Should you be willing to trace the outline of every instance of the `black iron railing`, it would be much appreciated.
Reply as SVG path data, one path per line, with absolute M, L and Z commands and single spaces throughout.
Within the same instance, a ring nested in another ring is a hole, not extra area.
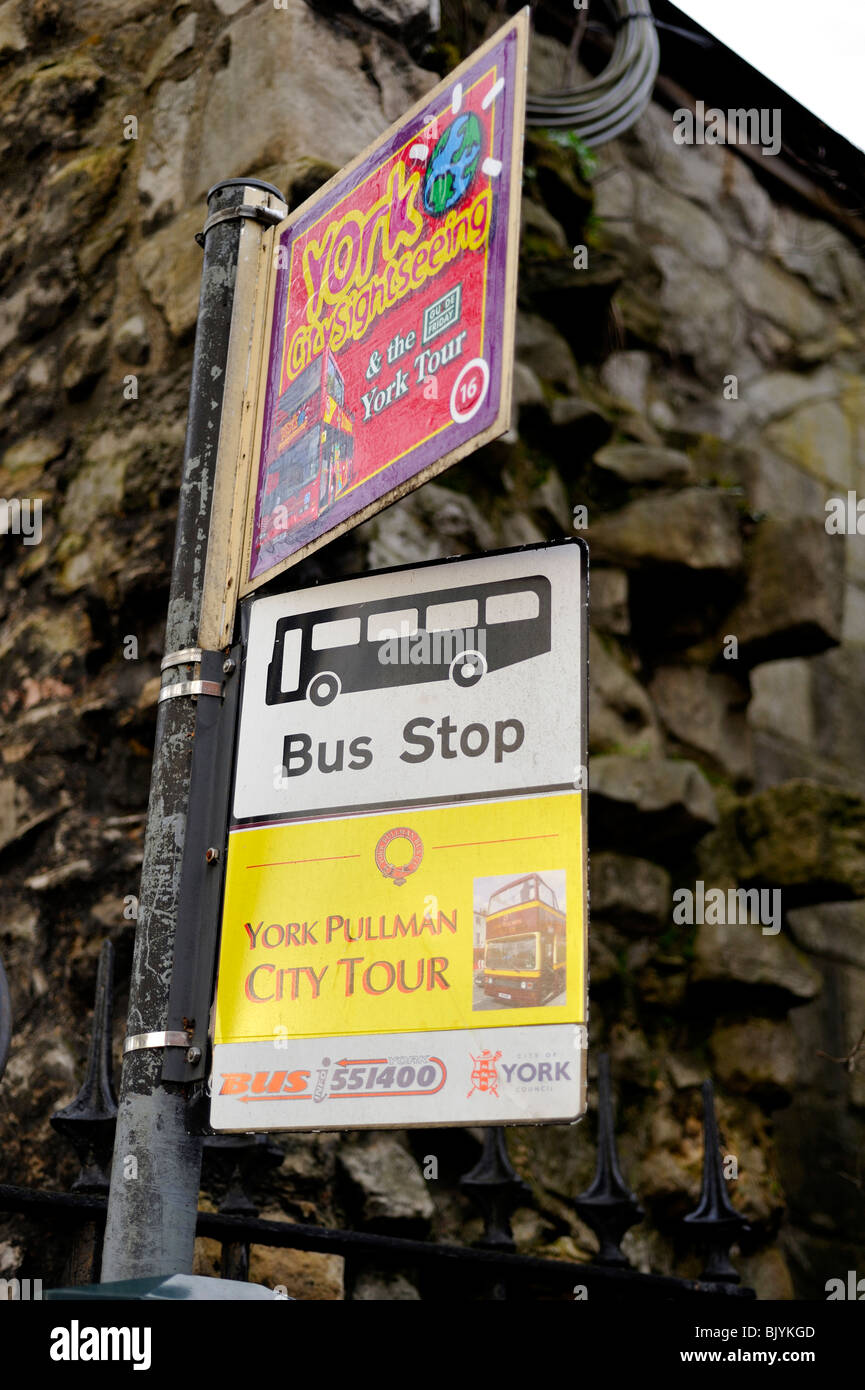
M 748 1227 L 730 1203 L 724 1179 L 711 1081 L 703 1082 L 704 1148 L 702 1193 L 697 1208 L 682 1220 L 682 1236 L 692 1247 L 702 1251 L 705 1264 L 699 1280 L 635 1271 L 620 1247 L 625 1233 L 645 1215 L 620 1170 L 616 1148 L 609 1056 L 600 1055 L 598 1069 L 598 1141 L 596 1173 L 590 1187 L 573 1199 L 576 1212 L 598 1237 L 599 1253 L 590 1263 L 517 1253 L 511 1226 L 513 1212 L 530 1204 L 530 1190 L 511 1165 L 504 1127 L 486 1128 L 481 1158 L 459 1185 L 481 1211 L 484 1233 L 475 1245 L 466 1246 L 260 1218 L 252 1194 L 267 1171 L 280 1165 L 284 1152 L 268 1135 L 209 1135 L 204 1138 L 205 1172 L 219 1179 L 226 1192 L 217 1212 L 198 1211 L 196 1233 L 222 1243 L 221 1277 L 248 1280 L 251 1246 L 271 1246 L 343 1257 L 347 1291 L 364 1267 L 409 1270 L 423 1299 L 567 1298 L 578 1297 L 682 1299 L 709 1295 L 754 1298 L 753 1290 L 741 1287 L 728 1252 Z M 117 1105 L 112 1082 L 111 1051 L 113 950 L 106 941 L 100 956 L 87 1071 L 82 1087 L 72 1103 L 52 1117 L 52 1124 L 75 1148 L 81 1169 L 68 1194 L 0 1183 L 0 1211 L 45 1221 L 53 1231 L 69 1233 L 64 1283 L 79 1284 L 97 1281 Z M 4 1035 L 4 996 L 0 993 L 0 1043 Z

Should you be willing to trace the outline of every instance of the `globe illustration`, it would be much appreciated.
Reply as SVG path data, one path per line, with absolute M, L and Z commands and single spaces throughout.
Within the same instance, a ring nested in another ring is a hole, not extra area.
M 476 172 L 482 145 L 482 131 L 480 121 L 474 113 L 468 112 L 457 117 L 438 140 L 429 162 L 424 185 L 423 201 L 426 212 L 438 217 L 450 210 L 466 193 Z

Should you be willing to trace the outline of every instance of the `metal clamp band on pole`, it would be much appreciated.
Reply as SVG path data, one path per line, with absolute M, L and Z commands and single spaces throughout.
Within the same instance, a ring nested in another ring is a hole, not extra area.
M 203 248 L 208 231 L 215 226 L 221 223 L 242 218 L 249 218 L 268 225 L 273 225 L 284 220 L 285 213 L 268 207 L 248 204 L 242 204 L 238 207 L 224 209 L 213 214 L 207 219 L 202 230 L 195 235 L 196 242 Z
M 167 700 L 184 696 L 189 696 L 203 694 L 221 697 L 224 690 L 220 682 L 196 679 L 176 683 L 161 689 L 159 693 L 157 703 L 161 703 Z
M 124 1041 L 123 1054 L 144 1049 L 175 1047 L 187 1048 L 189 1044 L 188 1034 L 178 1031 L 155 1031 L 141 1033 L 129 1036 Z
M 165 655 L 162 659 L 160 666 L 161 671 L 180 665 L 190 663 L 200 663 L 202 655 L 201 648 L 189 647 Z

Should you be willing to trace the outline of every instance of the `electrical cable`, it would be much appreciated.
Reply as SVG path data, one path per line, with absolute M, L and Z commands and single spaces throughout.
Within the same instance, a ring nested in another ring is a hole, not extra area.
M 578 88 L 561 90 L 542 95 L 529 94 L 527 100 L 527 126 L 568 128 L 573 131 L 590 147 L 599 146 L 617 137 L 634 124 L 651 100 L 659 65 L 659 46 L 654 17 L 648 0 L 610 0 L 616 15 L 614 48 L 609 63 L 599 75 Z

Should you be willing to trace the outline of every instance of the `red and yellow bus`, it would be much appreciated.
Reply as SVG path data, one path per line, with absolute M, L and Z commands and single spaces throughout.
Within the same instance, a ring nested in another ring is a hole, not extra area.
M 328 352 L 305 368 L 278 400 L 269 441 L 258 533 L 258 547 L 305 526 L 330 507 L 351 485 L 354 444 L 354 417 L 344 409 L 345 382 L 332 354 Z
M 529 1006 L 542 1004 L 564 991 L 566 979 L 566 915 L 560 910 L 555 893 L 538 873 L 533 873 L 514 880 L 492 894 L 487 905 L 483 989 L 487 996 L 509 1002 L 513 1006 Z

